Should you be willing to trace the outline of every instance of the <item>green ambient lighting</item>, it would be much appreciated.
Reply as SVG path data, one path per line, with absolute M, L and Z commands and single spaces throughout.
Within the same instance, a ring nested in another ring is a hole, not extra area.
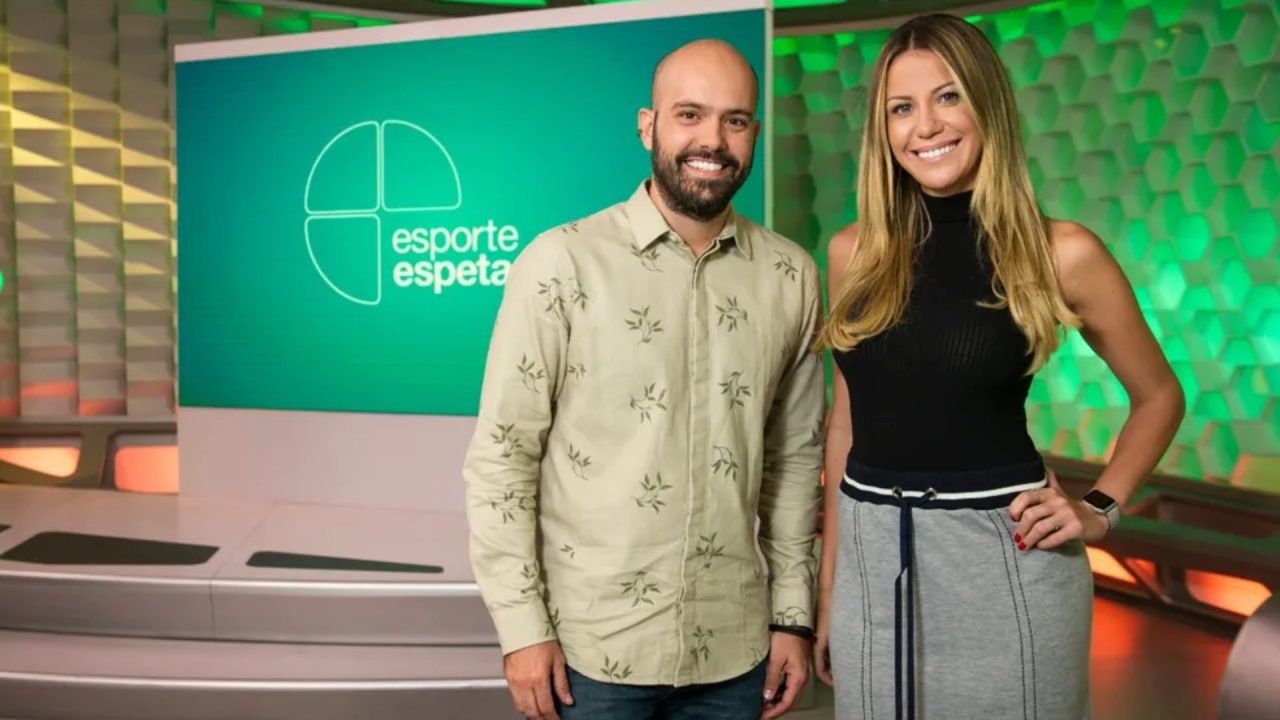
M 1280 273 L 1280 171 L 1274 149 L 1280 130 L 1280 11 L 1274 3 L 1167 0 L 1080 0 L 972 16 L 1009 66 L 1019 103 L 1031 175 L 1044 209 L 1051 216 L 1076 220 L 1097 232 L 1128 274 L 1145 318 L 1170 359 L 1187 397 L 1188 415 L 1161 467 L 1166 472 L 1214 480 L 1248 474 L 1249 458 L 1280 455 L 1280 291 L 1274 284 Z M 779 230 L 809 246 L 825 265 L 825 241 L 856 216 L 854 186 L 869 76 L 887 30 L 775 38 L 773 208 Z M 1125 417 L 1128 398 L 1098 358 L 1074 332 L 1034 383 L 1028 407 L 1030 433 L 1043 451 L 1095 461 L 1104 460 Z

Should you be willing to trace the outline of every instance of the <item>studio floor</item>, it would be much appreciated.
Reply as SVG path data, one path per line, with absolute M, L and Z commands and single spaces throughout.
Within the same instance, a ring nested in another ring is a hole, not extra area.
M 1091 673 L 1091 717 L 1095 720 L 1208 720 L 1213 717 L 1218 687 L 1231 646 L 1232 638 L 1230 634 L 1188 618 L 1126 599 L 1100 593 L 1095 597 Z M 819 683 L 816 708 L 787 715 L 793 720 L 835 720 L 834 703 L 831 689 Z

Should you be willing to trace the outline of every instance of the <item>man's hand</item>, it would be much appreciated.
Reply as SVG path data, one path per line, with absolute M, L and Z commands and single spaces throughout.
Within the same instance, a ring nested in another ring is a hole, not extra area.
M 551 692 L 553 680 L 556 694 L 565 705 L 573 704 L 567 677 L 565 658 L 557 641 L 549 641 L 517 650 L 504 657 L 504 672 L 516 711 L 533 720 L 559 720 Z
M 765 707 L 760 720 L 771 720 L 779 717 L 788 712 L 808 680 L 810 647 L 809 641 L 799 636 L 781 632 L 773 632 L 771 639 L 771 647 L 766 674 L 764 694 Z M 783 680 L 785 675 L 785 687 L 782 696 L 777 698 L 777 691 Z

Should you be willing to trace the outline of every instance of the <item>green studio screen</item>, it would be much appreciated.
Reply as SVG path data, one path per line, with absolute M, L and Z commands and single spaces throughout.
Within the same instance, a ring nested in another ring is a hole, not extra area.
M 179 387 L 182 406 L 469 415 L 476 410 L 493 318 L 500 301 L 505 268 L 538 233 L 628 198 L 649 172 L 650 157 L 635 135 L 636 111 L 648 105 L 652 67 L 661 56 L 691 39 L 719 36 L 740 48 L 764 77 L 766 34 L 763 10 L 178 63 L 176 79 L 179 186 Z M 749 217 L 764 220 L 763 142 L 753 174 L 737 196 L 736 206 Z

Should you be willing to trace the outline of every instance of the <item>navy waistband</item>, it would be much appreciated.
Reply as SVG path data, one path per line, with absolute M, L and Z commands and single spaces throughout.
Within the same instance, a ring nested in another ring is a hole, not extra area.
M 997 509 L 1008 505 L 1020 492 L 1045 486 L 1046 471 L 1042 460 L 1038 458 L 1034 461 L 1013 465 L 967 471 L 903 471 L 869 467 L 849 459 L 841 488 L 846 494 L 857 500 L 879 504 L 899 505 L 905 502 L 922 509 Z

